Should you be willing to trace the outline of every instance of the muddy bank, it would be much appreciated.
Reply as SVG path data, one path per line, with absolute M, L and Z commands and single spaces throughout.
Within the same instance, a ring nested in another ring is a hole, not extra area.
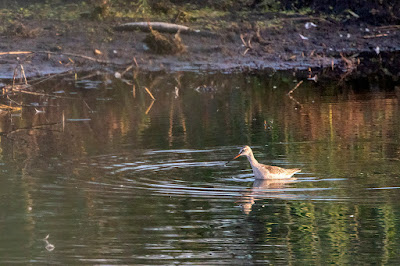
M 31 77 L 73 70 L 107 69 L 111 71 L 123 70 L 132 63 L 146 71 L 162 70 L 169 71 L 211 71 L 260 70 L 270 68 L 275 70 L 292 69 L 301 69 L 325 67 L 338 68 L 346 72 L 346 60 L 342 57 L 349 58 L 357 65 L 367 55 L 371 61 L 382 65 L 382 61 L 400 50 L 400 25 L 374 26 L 360 22 L 342 23 L 320 17 L 250 13 L 245 20 L 236 21 L 233 17 L 225 17 L 224 27 L 220 27 L 210 36 L 191 34 L 181 34 L 181 39 L 186 48 L 184 52 L 171 55 L 154 54 L 144 42 L 148 33 L 139 31 L 119 31 L 115 27 L 126 21 L 94 21 L 83 19 L 76 21 L 21 20 L 17 25 L 10 26 L 0 37 L 0 73 L 0 78 L 12 78 L 16 65 L 23 64 L 26 75 Z M 205 25 L 186 23 L 191 29 L 204 29 Z M 28 54 L 4 54 L 4 52 L 27 51 L 33 52 Z M 363 58 L 358 58 L 361 53 Z

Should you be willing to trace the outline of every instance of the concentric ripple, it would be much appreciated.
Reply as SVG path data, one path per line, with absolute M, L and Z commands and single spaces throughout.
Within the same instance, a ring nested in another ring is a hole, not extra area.
M 339 194 L 337 184 L 342 184 L 346 182 L 347 178 L 316 178 L 305 172 L 296 175 L 297 179 L 290 182 L 271 181 L 258 184 L 254 180 L 252 173 L 246 160 L 238 160 L 231 163 L 227 166 L 225 158 L 230 158 L 238 148 L 226 147 L 224 148 L 199 150 L 187 149 L 163 150 L 143 150 L 125 154 L 110 154 L 93 157 L 88 161 L 81 161 L 74 171 L 80 173 L 73 178 L 78 183 L 86 179 L 88 175 L 95 176 L 85 182 L 88 190 L 96 190 L 100 189 L 112 192 L 110 196 L 117 194 L 121 196 L 134 194 L 158 196 L 204 198 L 210 201 L 217 200 L 240 201 L 247 201 L 249 197 L 257 200 L 262 199 L 307 200 L 325 200 L 329 201 L 336 200 L 348 200 Z M 274 161 L 275 164 L 287 167 L 288 162 L 283 159 Z

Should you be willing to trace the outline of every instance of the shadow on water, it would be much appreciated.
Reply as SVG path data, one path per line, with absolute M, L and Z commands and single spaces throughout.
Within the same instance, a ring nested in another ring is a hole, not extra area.
M 2 264 L 14 263 L 35 264 L 190 264 L 194 265 L 235 264 L 292 264 L 297 262 L 308 264 L 347 264 L 352 262 L 390 264 L 399 262 L 397 251 L 400 245 L 398 234 L 399 208 L 398 200 L 400 108 L 396 91 L 372 83 L 370 92 L 358 93 L 352 88 L 336 91 L 327 83 L 304 82 L 292 95 L 296 101 L 286 95 L 298 82 L 291 74 L 278 72 L 257 74 L 227 74 L 163 73 L 137 74 L 130 80 L 116 79 L 109 75 L 78 75 L 79 81 L 68 77 L 57 80 L 48 80 L 35 88 L 41 95 L 17 94 L 9 96 L 13 101 L 25 103 L 21 111 L 0 114 L 1 149 L 0 154 L 0 207 L 1 230 L 0 251 Z M 301 168 L 302 172 L 286 182 L 254 180 L 246 158 L 224 165 L 245 144 L 251 145 L 260 162 L 287 168 Z M 148 88 L 157 100 L 152 101 L 143 87 Z

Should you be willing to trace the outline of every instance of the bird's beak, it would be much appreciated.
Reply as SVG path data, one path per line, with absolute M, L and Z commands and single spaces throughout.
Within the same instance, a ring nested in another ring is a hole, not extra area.
M 240 152 L 239 154 L 232 159 L 228 161 L 225 165 L 229 164 L 229 163 L 242 155 Z
M 232 161 L 236 159 L 242 155 L 243 154 L 239 154 L 232 159 L 230 160 Z

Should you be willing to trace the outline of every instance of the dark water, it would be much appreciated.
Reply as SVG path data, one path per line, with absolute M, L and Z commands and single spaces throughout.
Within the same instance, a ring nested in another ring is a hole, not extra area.
M 360 85 L 338 89 L 338 83 L 305 81 L 290 98 L 285 94 L 296 85 L 292 73 L 238 74 L 153 73 L 136 75 L 134 92 L 131 76 L 125 81 L 106 75 L 90 76 L 78 75 L 79 81 L 75 82 L 72 74 L 60 80 L 50 80 L 37 85 L 35 91 L 58 95 L 58 98 L 26 94 L 10 96 L 14 101 L 26 103 L 21 112 L 0 114 L 1 147 L 0 154 L 0 264 L 5 265 L 12 263 L 50 265 L 82 264 L 99 265 L 127 264 L 256 265 L 395 264 L 400 263 L 400 193 L 400 144 L 400 104 L 395 92 L 378 84 Z M 243 144 L 252 146 L 258 161 L 288 168 L 300 167 L 302 171 L 293 182 L 255 182 L 246 158 L 241 158 L 225 166 L 226 161 L 234 156 Z M 153 103 L 143 86 L 150 89 L 156 99 Z

